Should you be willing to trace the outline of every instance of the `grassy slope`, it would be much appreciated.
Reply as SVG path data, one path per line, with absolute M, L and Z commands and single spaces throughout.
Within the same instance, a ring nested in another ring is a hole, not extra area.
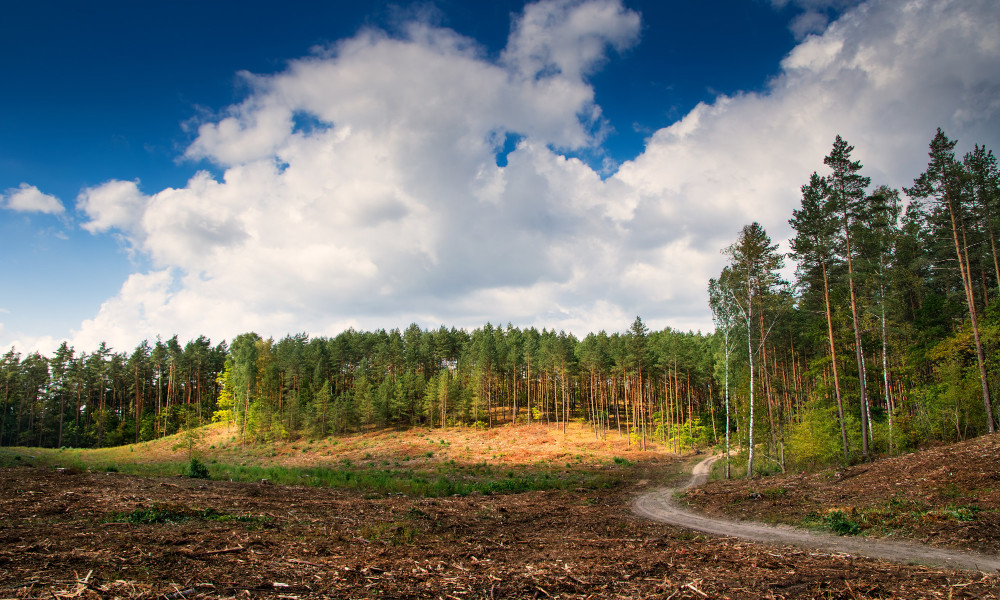
M 553 426 L 539 425 L 497 428 L 484 431 L 469 428 L 390 430 L 313 440 L 281 441 L 264 444 L 243 444 L 234 431 L 221 424 L 196 429 L 194 436 L 183 433 L 152 442 L 94 450 L 22 448 L 0 449 L 0 466 L 22 463 L 85 470 L 106 470 L 153 476 L 173 476 L 182 473 L 192 455 L 207 465 L 211 478 L 250 481 L 265 479 L 275 483 L 363 489 L 376 493 L 400 493 L 423 496 L 503 492 L 615 485 L 627 471 L 623 467 L 632 463 L 656 461 L 662 455 L 656 448 L 642 453 L 614 433 L 599 441 L 587 427 L 572 423 L 565 433 Z

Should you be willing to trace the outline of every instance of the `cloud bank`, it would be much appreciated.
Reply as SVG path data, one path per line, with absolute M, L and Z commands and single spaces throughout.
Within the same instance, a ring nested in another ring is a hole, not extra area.
M 371 29 L 300 59 L 275 75 L 241 74 L 252 89 L 246 99 L 200 127 L 185 157 L 215 163 L 224 175 L 197 174 L 184 188 L 145 193 L 135 181 L 113 181 L 82 191 L 76 202 L 90 233 L 120 235 L 153 266 L 135 274 L 73 335 L 76 346 L 89 349 L 104 339 L 120 350 L 157 334 L 227 338 L 248 330 L 278 336 L 298 331 L 332 335 L 347 327 L 478 326 L 487 321 L 574 331 L 622 330 L 638 313 L 655 328 L 711 329 L 705 285 L 724 265 L 720 251 L 746 222 L 760 221 L 777 241 L 789 235 L 787 220 L 798 203 L 798 188 L 821 164 L 837 133 L 850 140 L 875 184 L 906 185 L 924 168 L 927 144 L 938 125 L 966 144 L 1000 142 L 1000 27 L 992 1 L 874 1 L 857 6 L 793 49 L 765 93 L 719 97 L 651 136 L 643 153 L 606 178 L 564 152 L 599 147 L 605 126 L 588 77 L 638 40 L 641 18 L 615 0 L 545 0 L 528 6 L 513 24 L 506 48 L 496 60 L 456 32 L 415 21 L 398 37 Z M 515 149 L 497 164 L 506 140 L 518 140 Z

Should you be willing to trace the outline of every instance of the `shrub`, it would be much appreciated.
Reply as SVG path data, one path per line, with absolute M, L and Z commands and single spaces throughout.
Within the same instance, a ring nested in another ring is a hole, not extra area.
M 209 474 L 207 466 L 198 459 L 199 458 L 192 457 L 184 470 L 184 476 L 191 478 L 209 479 Z
M 861 527 L 843 511 L 837 510 L 833 510 L 825 515 L 823 519 L 825 523 L 828 527 L 839 535 L 858 535 L 861 531 Z

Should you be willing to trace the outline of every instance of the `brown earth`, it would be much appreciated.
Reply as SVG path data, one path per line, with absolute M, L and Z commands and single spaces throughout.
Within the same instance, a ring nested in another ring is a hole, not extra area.
M 995 556 L 1000 554 L 1000 433 L 901 456 L 811 474 L 779 475 L 748 480 L 715 481 L 686 493 L 683 500 L 703 513 L 733 519 L 829 528 L 832 522 L 840 521 L 846 528 L 854 524 L 863 535 L 916 540 L 929 545 L 957 548 Z
M 680 460 L 643 461 L 631 467 L 635 483 L 613 489 L 530 492 L 512 495 L 427 499 L 373 496 L 362 492 L 174 478 L 143 478 L 116 473 L 62 472 L 40 467 L 0 468 L 0 598 L 281 598 L 633 598 L 1000 598 L 1000 576 L 912 566 L 743 542 L 729 538 L 707 538 L 682 529 L 633 517 L 628 504 L 652 482 L 678 476 Z M 125 522 L 128 515 L 148 514 L 153 508 L 180 521 L 139 525 Z

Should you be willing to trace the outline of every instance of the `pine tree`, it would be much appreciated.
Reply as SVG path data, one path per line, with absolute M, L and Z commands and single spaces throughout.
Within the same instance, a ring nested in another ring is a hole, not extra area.
M 930 144 L 929 161 L 926 171 L 915 179 L 913 187 L 904 190 L 912 199 L 932 202 L 930 213 L 936 228 L 946 230 L 952 240 L 974 337 L 988 431 L 995 432 L 985 358 L 979 330 L 975 298 L 968 258 L 968 246 L 965 228 L 965 216 L 968 211 L 967 174 L 962 164 L 955 160 L 954 148 L 957 142 L 949 140 L 940 127 Z
M 860 223 L 864 223 L 866 215 L 865 191 L 870 183 L 870 178 L 860 175 L 861 165 L 860 161 L 852 161 L 850 154 L 855 149 L 838 135 L 830 154 L 824 159 L 824 163 L 831 168 L 832 172 L 828 179 L 830 199 L 841 216 L 841 231 L 845 245 L 844 254 L 848 268 L 848 278 L 859 382 L 859 396 L 861 412 L 862 440 L 862 455 L 869 457 L 869 429 L 870 423 L 863 349 L 858 313 L 854 263 L 854 251 L 852 247 L 852 235 Z
M 802 199 L 801 208 L 793 211 L 793 217 L 788 222 L 796 231 L 796 236 L 791 241 L 792 255 L 798 263 L 799 280 L 813 286 L 818 278 L 821 283 L 821 292 L 823 297 L 834 387 L 841 433 L 844 461 L 848 460 L 849 451 L 840 383 L 830 296 L 829 268 L 835 259 L 836 237 L 840 224 L 835 205 L 830 196 L 830 191 L 826 179 L 814 172 L 808 184 L 802 186 Z

